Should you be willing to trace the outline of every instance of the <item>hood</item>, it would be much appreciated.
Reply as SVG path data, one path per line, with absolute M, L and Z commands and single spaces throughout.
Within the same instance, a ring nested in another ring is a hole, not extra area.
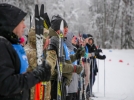
M 20 9 L 16 7 L 9 4 L 3 3 L 1 3 L 0 6 L 0 36 L 4 36 L 6 38 L 11 42 L 13 43 L 17 41 L 15 40 L 19 41 L 18 40 L 17 36 L 13 33 L 14 28 L 21 22 L 26 15 L 27 14 Z
M 75 47 L 74 46 L 71 42 L 74 35 L 72 34 L 74 33 L 69 33 L 71 32 L 67 33 L 67 37 L 66 35 L 67 39 L 65 42 L 70 51 L 73 51 Z

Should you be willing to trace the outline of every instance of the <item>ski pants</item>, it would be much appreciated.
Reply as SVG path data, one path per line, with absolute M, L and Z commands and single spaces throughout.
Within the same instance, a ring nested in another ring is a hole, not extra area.
M 90 74 L 90 86 L 89 83 L 86 90 L 87 92 L 90 91 L 90 88 L 91 90 L 95 82 L 95 77 L 94 73 L 92 78 L 92 74 Z M 93 78 L 93 82 L 92 84 L 92 80 Z

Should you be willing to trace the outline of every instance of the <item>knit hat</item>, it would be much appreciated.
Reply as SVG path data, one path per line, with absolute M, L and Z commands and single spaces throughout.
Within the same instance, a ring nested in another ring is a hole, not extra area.
M 67 40 L 65 42 L 70 51 L 73 51 L 74 50 L 74 46 L 72 44 L 72 42 L 71 42 L 74 35 L 73 33 L 69 32 L 68 32 L 67 36 Z
M 62 19 L 64 23 L 64 28 L 69 26 L 67 24 L 66 22 L 63 18 L 58 15 L 53 15 L 55 16 L 52 16 L 51 24 L 51 28 L 56 31 L 60 30 L 60 26 Z
M 83 39 L 84 39 L 88 38 L 87 34 L 84 34 L 82 35 Z
M 91 34 L 87 34 L 87 37 L 90 39 L 94 40 L 93 36 Z

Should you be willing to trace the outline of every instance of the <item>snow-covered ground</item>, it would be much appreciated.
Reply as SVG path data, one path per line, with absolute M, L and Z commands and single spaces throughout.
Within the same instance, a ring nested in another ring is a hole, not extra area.
M 103 54 L 106 54 L 107 57 L 105 61 L 105 98 L 104 95 L 104 61 L 99 60 L 99 74 L 100 75 L 97 75 L 95 84 L 93 88 L 93 91 L 98 98 L 92 98 L 95 100 L 134 100 L 134 50 L 103 50 Z M 121 60 L 124 62 L 119 62 L 119 60 Z M 98 86 L 98 82 L 99 84 L 99 89 Z M 98 80 L 98 78 L 99 79 L 99 83 Z M 98 64 L 98 59 L 97 62 Z M 97 77 L 99 76 L 99 78 Z

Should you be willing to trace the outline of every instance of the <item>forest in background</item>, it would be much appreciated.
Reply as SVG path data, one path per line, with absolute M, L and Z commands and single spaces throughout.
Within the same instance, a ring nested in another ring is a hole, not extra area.
M 0 0 L 0 3 L 8 3 L 18 7 L 28 13 L 27 17 L 25 18 L 26 22 L 27 28 L 25 31 L 25 34 L 29 34 L 28 33 L 30 26 L 30 16 L 32 16 L 32 26 L 34 26 L 34 8 L 35 4 L 40 4 L 38 5 L 44 4 L 45 6 L 45 10 L 48 14 L 50 18 L 50 20 L 53 15 L 58 14 L 64 18 L 67 22 L 69 27 L 69 31 L 72 32 L 77 35 L 80 33 L 92 34 L 94 36 L 95 42 L 98 45 L 102 48 L 104 48 L 111 49 L 109 48 L 118 49 L 134 49 L 134 0 Z

